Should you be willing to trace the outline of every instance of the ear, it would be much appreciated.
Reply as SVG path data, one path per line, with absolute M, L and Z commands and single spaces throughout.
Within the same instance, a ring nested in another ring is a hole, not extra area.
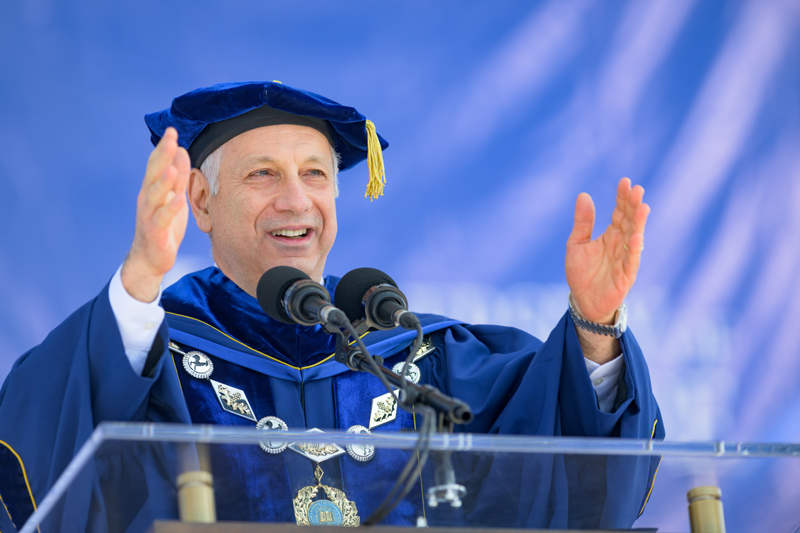
M 187 192 L 190 205 L 199 229 L 205 233 L 210 233 L 212 229 L 212 225 L 208 207 L 208 202 L 211 196 L 210 186 L 207 179 L 199 169 L 193 168 L 190 174 Z

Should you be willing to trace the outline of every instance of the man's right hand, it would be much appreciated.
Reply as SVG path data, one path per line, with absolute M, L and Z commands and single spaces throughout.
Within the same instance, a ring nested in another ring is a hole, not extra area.
M 142 302 L 152 302 L 157 298 L 163 277 L 174 265 L 179 247 L 185 234 L 188 218 L 188 206 L 186 198 L 186 191 L 191 169 L 190 159 L 186 150 L 177 145 L 178 134 L 174 128 L 168 128 L 149 158 L 145 175 L 137 202 L 136 228 L 133 243 L 121 271 L 122 285 L 131 296 Z

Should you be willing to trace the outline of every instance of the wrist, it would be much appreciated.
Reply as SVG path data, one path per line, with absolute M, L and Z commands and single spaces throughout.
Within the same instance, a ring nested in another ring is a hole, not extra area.
M 149 303 L 153 302 L 159 295 L 163 275 L 147 273 L 145 269 L 139 267 L 128 257 L 121 267 L 120 278 L 124 289 L 129 295 L 140 302 Z
M 601 322 L 596 322 L 588 319 L 581 313 L 574 301 L 571 291 L 568 298 L 569 306 L 569 313 L 576 327 L 594 334 L 608 336 L 615 338 L 620 338 L 627 328 L 627 309 L 624 302 L 615 313 Z

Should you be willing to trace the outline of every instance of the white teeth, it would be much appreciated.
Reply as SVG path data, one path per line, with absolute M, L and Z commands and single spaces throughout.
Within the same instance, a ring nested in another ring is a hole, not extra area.
M 306 235 L 308 229 L 290 230 L 283 229 L 272 232 L 273 236 L 292 237 L 301 237 Z

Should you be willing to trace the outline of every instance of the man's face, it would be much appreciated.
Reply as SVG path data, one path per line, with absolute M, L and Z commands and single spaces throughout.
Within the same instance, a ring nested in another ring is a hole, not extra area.
M 219 194 L 207 197 L 207 228 L 201 220 L 203 215 L 198 216 L 198 225 L 211 236 L 213 256 L 219 268 L 245 291 L 254 296 L 258 281 L 264 272 L 275 266 L 286 265 L 300 269 L 316 281 L 321 280 L 327 256 L 334 242 L 337 230 L 334 185 L 335 179 L 331 148 L 326 138 L 315 129 L 296 125 L 277 125 L 252 129 L 225 143 L 219 171 Z

